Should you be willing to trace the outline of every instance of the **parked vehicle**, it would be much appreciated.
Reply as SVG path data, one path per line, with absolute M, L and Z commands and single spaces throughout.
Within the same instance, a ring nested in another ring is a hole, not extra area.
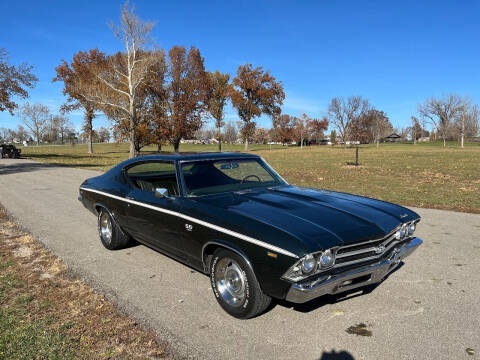
M 0 158 L 20 158 L 21 150 L 22 149 L 17 149 L 14 145 L 8 144 L 0 144 Z
M 334 294 L 380 282 L 423 242 L 414 235 L 416 225 L 420 220 L 418 214 L 406 208 L 383 201 L 337 192 L 290 185 L 257 155 L 232 153 L 152 155 L 126 160 L 102 175 L 88 179 L 80 186 L 78 198 L 88 210 L 97 215 L 100 239 L 106 248 L 112 250 L 124 248 L 134 239 L 189 265 L 209 275 L 214 295 L 223 309 L 237 318 L 250 318 L 264 311 L 273 298 L 302 303 L 326 294 Z

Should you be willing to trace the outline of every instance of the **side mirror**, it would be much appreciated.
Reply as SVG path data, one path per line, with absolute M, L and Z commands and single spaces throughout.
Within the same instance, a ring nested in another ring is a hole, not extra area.
M 168 190 L 165 188 L 155 188 L 155 196 L 159 198 L 168 198 Z

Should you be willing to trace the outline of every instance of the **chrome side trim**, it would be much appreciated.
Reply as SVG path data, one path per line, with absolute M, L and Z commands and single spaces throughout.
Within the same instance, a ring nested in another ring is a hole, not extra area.
M 80 189 L 96 193 L 133 204 L 171 215 L 179 217 L 184 219 L 204 226 L 251 243 L 265 248 L 281 254 L 295 258 L 298 258 L 298 256 L 288 251 L 283 249 L 248 236 L 198 219 L 173 211 L 156 206 L 144 203 L 131 199 L 127 199 L 123 197 L 115 195 L 105 192 L 84 187 L 80 187 Z

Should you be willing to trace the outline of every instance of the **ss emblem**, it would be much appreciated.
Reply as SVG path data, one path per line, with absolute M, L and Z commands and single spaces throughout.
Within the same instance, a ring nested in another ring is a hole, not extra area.
M 190 224 L 185 224 L 185 228 L 187 231 L 191 231 L 193 230 L 193 226 Z

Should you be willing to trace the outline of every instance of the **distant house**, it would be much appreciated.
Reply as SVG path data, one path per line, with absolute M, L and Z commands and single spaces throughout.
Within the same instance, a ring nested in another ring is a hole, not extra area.
M 383 141 L 386 142 L 396 142 L 401 141 L 402 137 L 399 134 L 393 133 L 383 138 Z
M 421 142 L 428 142 L 430 141 L 430 137 L 421 137 L 416 141 Z

